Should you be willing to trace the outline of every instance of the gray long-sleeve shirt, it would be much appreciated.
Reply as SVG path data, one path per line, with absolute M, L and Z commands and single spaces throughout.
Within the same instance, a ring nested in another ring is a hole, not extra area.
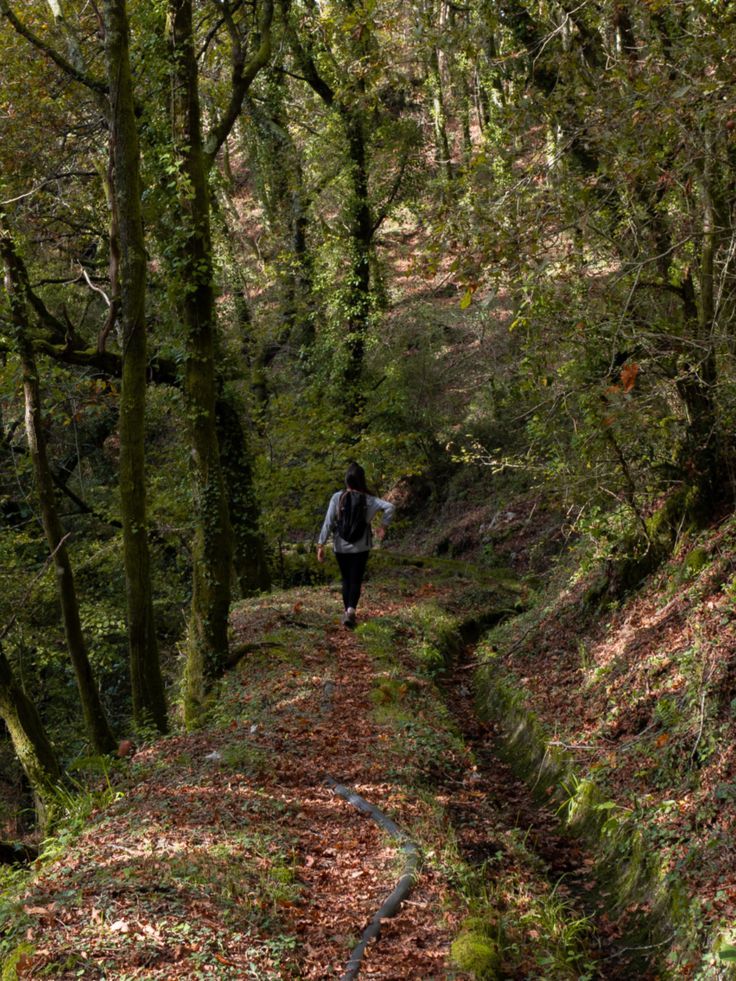
M 318 540 L 318 544 L 324 545 L 332 533 L 335 553 L 356 553 L 370 550 L 372 542 L 370 523 L 377 513 L 382 512 L 383 516 L 382 526 L 388 526 L 396 508 L 388 501 L 366 494 L 366 530 L 363 536 L 355 543 L 350 543 L 342 539 L 336 532 L 339 502 L 344 491 L 337 491 L 331 498 Z

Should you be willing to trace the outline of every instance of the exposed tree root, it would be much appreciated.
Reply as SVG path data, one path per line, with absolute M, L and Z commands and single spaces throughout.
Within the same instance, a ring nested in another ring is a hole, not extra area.
M 360 940 L 352 952 L 341 981 L 353 981 L 359 974 L 364 953 L 368 943 L 379 935 L 383 920 L 394 916 L 399 912 L 402 902 L 407 898 L 414 886 L 422 858 L 420 850 L 396 824 L 374 805 L 328 776 L 325 780 L 332 790 L 363 813 L 371 817 L 380 827 L 401 844 L 401 850 L 405 856 L 405 862 L 402 874 L 395 888 L 384 901 L 363 932 Z

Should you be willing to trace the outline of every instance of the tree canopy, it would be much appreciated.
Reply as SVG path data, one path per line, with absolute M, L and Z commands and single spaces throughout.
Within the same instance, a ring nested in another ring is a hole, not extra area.
M 564 506 L 571 528 L 590 537 L 599 556 L 618 560 L 622 583 L 634 583 L 667 555 L 682 527 L 702 527 L 733 505 L 736 117 L 731 92 L 736 22 L 729 4 L 718 0 L 549 2 L 314 0 L 100 0 L 0 0 L 0 250 L 5 276 L 0 301 L 0 552 L 1 710 L 32 788 L 41 796 L 85 742 L 106 753 L 132 719 L 140 731 L 201 723 L 214 682 L 233 661 L 227 623 L 232 599 L 320 575 L 309 558 L 325 502 L 351 459 L 360 459 L 383 490 L 405 495 L 404 530 L 418 513 L 429 523 L 467 480 L 475 487 L 537 486 Z M 57 574 L 34 578 L 51 556 Z M 67 700 L 72 671 L 81 697 Z

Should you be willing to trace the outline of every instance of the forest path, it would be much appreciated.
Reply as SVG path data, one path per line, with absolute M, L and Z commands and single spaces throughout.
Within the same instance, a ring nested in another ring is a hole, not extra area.
M 545 863 L 525 846 L 507 770 L 480 762 L 442 702 L 441 658 L 458 640 L 453 628 L 476 612 L 507 610 L 519 591 L 513 583 L 450 563 L 381 565 L 381 571 L 367 586 L 360 627 L 354 634 L 340 627 L 337 587 L 295 589 L 243 603 L 233 613 L 234 648 L 244 656 L 219 691 L 208 731 L 162 739 L 138 752 L 129 764 L 119 800 L 91 814 L 80 837 L 64 842 L 56 860 L 42 864 L 18 903 L 23 945 L 18 948 L 18 976 L 66 978 L 319 978 L 340 977 L 362 931 L 401 876 L 403 859 L 395 841 L 328 787 L 327 777 L 346 785 L 394 819 L 421 847 L 425 859 L 416 886 L 397 918 L 386 921 L 379 939 L 369 945 L 360 975 L 367 979 L 459 979 L 473 976 L 450 966 L 450 947 L 469 912 L 486 918 L 491 933 L 507 950 L 503 977 L 578 977 L 590 962 L 584 913 L 565 886 L 556 888 Z M 455 710 L 474 726 L 470 702 L 455 702 Z M 489 793 L 506 800 L 505 809 L 487 801 Z

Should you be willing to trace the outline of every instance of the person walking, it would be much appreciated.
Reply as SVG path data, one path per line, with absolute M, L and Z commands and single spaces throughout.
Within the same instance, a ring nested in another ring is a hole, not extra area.
M 353 628 L 356 624 L 356 612 L 368 558 L 372 545 L 371 521 L 380 511 L 384 518 L 376 533 L 377 539 L 382 540 L 395 511 L 394 504 L 372 495 L 366 484 L 365 472 L 359 464 L 352 462 L 348 468 L 345 479 L 345 489 L 332 494 L 318 540 L 317 558 L 320 563 L 325 560 L 325 543 L 332 534 L 335 555 L 340 569 L 342 581 L 342 597 L 345 610 L 342 620 L 344 627 Z

